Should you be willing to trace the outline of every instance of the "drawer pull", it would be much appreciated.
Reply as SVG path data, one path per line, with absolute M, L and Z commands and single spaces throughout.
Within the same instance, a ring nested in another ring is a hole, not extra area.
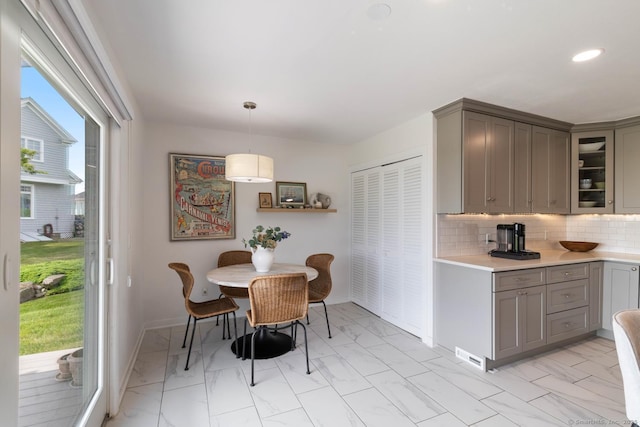
M 529 281 L 532 279 L 528 277 L 518 277 L 517 276 L 516 281 L 520 282 L 524 282 Z
M 570 298 L 571 294 L 569 293 L 565 294 L 563 294 L 564 298 L 566 299 Z
M 570 328 L 572 326 L 572 322 L 568 322 L 564 323 L 565 328 Z
M 570 272 L 564 272 L 564 276 L 567 277 L 571 276 L 573 274 Z
M 517 295 L 523 296 L 528 294 L 528 292 L 524 291 L 520 291 L 516 293 L 518 294 Z

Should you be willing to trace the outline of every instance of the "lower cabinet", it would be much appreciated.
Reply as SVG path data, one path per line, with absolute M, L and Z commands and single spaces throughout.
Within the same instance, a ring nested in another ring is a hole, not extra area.
M 459 349 L 476 359 L 480 358 L 486 360 L 484 366 L 498 366 L 503 361 L 513 360 L 519 354 L 543 347 L 553 345 L 597 330 L 600 326 L 602 300 L 607 301 L 607 290 L 603 291 L 603 262 L 585 262 L 551 267 L 525 269 L 493 273 L 471 267 L 441 263 L 436 264 L 436 343 L 455 352 Z M 635 301 L 638 302 L 638 286 L 636 281 Z
M 542 346 L 546 343 L 545 285 L 537 286 L 514 290 L 494 292 L 494 348 L 493 359 L 495 360 L 510 356 Z
M 602 316 L 602 329 L 612 333 L 612 316 L 618 311 L 625 309 L 639 308 L 639 292 L 640 280 L 639 267 L 635 265 L 611 262 L 605 262 L 603 270 L 603 293 Z M 604 336 L 609 336 L 605 332 Z

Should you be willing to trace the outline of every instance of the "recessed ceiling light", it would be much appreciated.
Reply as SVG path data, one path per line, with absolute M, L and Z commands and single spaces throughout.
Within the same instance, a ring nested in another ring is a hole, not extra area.
M 391 8 L 388 4 L 382 3 L 371 4 L 367 10 L 367 15 L 373 20 L 378 21 L 386 19 L 390 16 L 391 12 Z
M 604 51 L 604 49 L 600 48 L 596 49 L 592 49 L 581 52 L 573 56 L 572 60 L 575 62 L 582 62 L 590 60 L 595 58 L 601 55 Z

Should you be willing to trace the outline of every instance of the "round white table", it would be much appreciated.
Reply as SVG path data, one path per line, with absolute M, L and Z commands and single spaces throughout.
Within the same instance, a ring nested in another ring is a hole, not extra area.
M 274 263 L 270 271 L 263 273 L 256 272 L 254 266 L 250 262 L 245 264 L 238 264 L 212 269 L 207 274 L 207 280 L 212 283 L 225 286 L 236 287 L 241 287 L 248 288 L 249 282 L 254 278 L 260 276 L 297 273 L 306 273 L 309 281 L 317 278 L 318 272 L 313 268 L 303 265 L 280 263 Z
M 213 269 L 208 272 L 206 276 L 209 282 L 220 285 L 234 287 L 241 287 L 248 288 L 249 284 L 253 278 L 260 276 L 297 273 L 306 273 L 309 281 L 317 278 L 318 272 L 313 268 L 303 265 L 279 263 L 274 263 L 270 271 L 263 273 L 259 273 L 255 271 L 255 267 L 250 263 L 227 266 Z M 291 350 L 291 336 L 279 331 L 275 331 L 263 329 L 255 336 L 255 359 L 265 359 L 275 357 L 286 353 Z M 231 350 L 237 355 L 243 355 L 244 341 L 244 336 L 237 339 L 231 346 Z M 251 351 L 251 335 L 247 333 L 247 356 Z

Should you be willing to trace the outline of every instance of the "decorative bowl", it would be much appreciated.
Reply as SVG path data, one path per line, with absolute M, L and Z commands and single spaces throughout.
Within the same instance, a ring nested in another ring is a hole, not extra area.
M 594 207 L 597 203 L 596 201 L 579 201 L 579 207 L 584 208 L 590 207 Z
M 595 182 L 594 185 L 596 189 L 604 189 L 605 187 L 605 182 L 601 181 L 603 182 Z
M 588 152 L 597 151 L 601 149 L 605 144 L 605 142 L 597 142 L 593 143 L 579 144 L 579 152 Z
M 570 251 L 581 252 L 587 252 L 593 249 L 598 246 L 598 243 L 591 242 L 569 241 L 559 241 L 560 244 L 566 249 Z

